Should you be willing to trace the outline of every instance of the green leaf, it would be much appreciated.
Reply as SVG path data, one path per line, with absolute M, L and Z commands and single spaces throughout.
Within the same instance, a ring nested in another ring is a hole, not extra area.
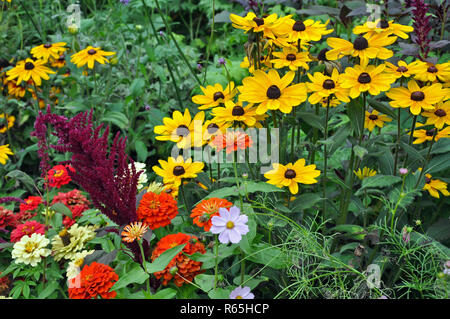
M 53 281 L 50 281 L 47 286 L 39 293 L 38 298 L 39 299 L 45 299 L 49 296 L 57 289 L 59 285 L 57 282 Z
M 412 159 L 420 161 L 422 164 L 425 160 L 425 158 L 421 155 L 419 151 L 418 151 L 413 147 L 403 142 L 400 142 L 400 146 L 405 150 Z
M 176 296 L 177 292 L 177 291 L 171 288 L 167 288 L 160 290 L 153 295 L 147 296 L 147 299 L 172 299 Z
M 9 177 L 20 181 L 26 185 L 32 187 L 35 185 L 33 179 L 27 174 L 26 173 L 19 170 L 14 170 L 5 175 L 5 177 Z
M 125 114 L 121 112 L 113 111 L 111 111 L 107 113 L 101 118 L 101 122 L 110 122 L 122 129 L 125 129 L 128 125 L 129 121 Z
M 323 199 L 318 194 L 314 193 L 304 193 L 306 194 L 302 194 L 295 199 L 292 204 L 292 211 L 300 211 L 311 208 L 312 207 L 317 203 Z
M 153 273 L 158 272 L 164 270 L 173 258 L 181 252 L 186 245 L 187 244 L 182 244 L 184 245 L 179 245 L 169 249 L 164 252 L 157 258 L 151 263 L 147 263 L 147 270 L 149 273 Z
M 395 111 L 384 103 L 383 103 L 371 98 L 367 98 L 367 101 L 370 106 L 376 110 L 387 115 L 388 115 L 394 119 L 397 119 L 397 115 Z
M 403 179 L 402 178 L 398 176 L 386 175 L 377 174 L 377 175 L 365 178 L 362 182 L 362 186 L 358 191 L 359 194 L 362 189 L 369 188 L 373 188 L 391 186 L 401 181 Z
M 244 278 L 244 285 L 250 287 L 252 290 L 256 288 L 261 282 L 265 282 L 269 281 L 269 278 L 264 276 L 251 278 L 253 277 L 249 275 L 245 275 Z M 241 285 L 241 276 L 240 276 L 233 278 L 233 283 L 238 286 Z
M 209 290 L 208 296 L 209 298 L 214 299 L 229 299 L 229 296 L 231 291 L 226 289 L 221 288 L 217 288 L 210 291 Z
M 362 160 L 364 156 L 368 154 L 368 153 L 367 149 L 364 148 L 358 145 L 355 145 L 353 148 L 353 150 L 358 157 Z
M 130 95 L 134 96 L 135 97 L 141 96 L 143 93 L 143 89 L 145 85 L 145 80 L 141 78 L 137 78 L 136 80 L 135 78 L 130 86 Z
M 72 213 L 71 211 L 65 204 L 61 203 L 56 203 L 49 208 L 54 211 L 62 214 L 70 218 L 72 218 Z
M 269 193 L 274 192 L 283 192 L 284 190 L 273 185 L 265 182 L 261 182 L 245 181 L 242 186 L 248 193 L 261 192 Z
M 342 232 L 346 233 L 352 237 L 353 238 L 359 240 L 363 240 L 366 234 L 363 227 L 362 227 L 358 225 L 351 225 L 346 224 L 342 225 L 339 225 L 331 229 L 330 231 L 335 232 Z
M 139 163 L 140 162 L 145 162 L 147 158 L 148 154 L 147 147 L 143 141 L 139 140 L 135 142 L 135 147 L 137 154 Z
M 252 245 L 250 249 L 243 249 L 246 253 L 246 260 L 250 260 L 250 261 L 268 266 L 275 269 L 281 269 L 286 267 L 287 263 L 286 256 L 282 250 L 267 243 L 260 243 L 256 245 Z
M 231 196 L 238 196 L 238 191 L 237 187 L 233 186 L 234 187 L 224 187 L 219 189 L 212 192 L 207 196 L 203 199 L 213 198 L 214 197 L 221 198 L 225 198 Z
M 138 264 L 134 264 L 132 268 L 124 274 L 120 276 L 118 281 L 116 282 L 112 288 L 112 290 L 117 290 L 125 287 L 130 284 L 134 283 L 141 284 L 145 282 L 149 276 L 142 268 L 142 266 Z
M 431 159 L 428 165 L 426 166 L 425 173 L 428 173 L 432 174 L 434 173 L 443 171 L 450 167 L 450 163 L 449 156 L 446 154 L 442 154 L 444 155 L 437 156 Z
M 310 125 L 323 131 L 324 129 L 323 121 L 321 117 L 318 116 L 313 113 L 304 111 L 297 111 L 297 119 L 298 117 L 301 121 L 306 122 Z
M 354 132 L 359 135 L 362 129 L 364 124 L 363 119 L 363 115 L 364 109 L 359 99 L 352 99 L 351 102 L 347 104 L 347 114 L 350 120 L 350 123 Z
M 194 281 L 203 291 L 207 293 L 211 290 L 213 289 L 214 285 L 215 277 L 214 275 L 200 274 L 196 276 L 195 275 Z
M 208 251 L 204 254 L 197 252 L 191 255 L 185 255 L 187 256 L 191 259 L 195 261 L 198 261 L 203 263 L 201 268 L 204 269 L 210 269 L 214 267 L 215 265 L 215 254 L 212 254 L 214 253 Z M 222 260 L 230 256 L 231 256 L 238 246 L 234 245 L 232 245 L 228 246 L 223 244 L 219 244 L 218 262 L 220 263 Z

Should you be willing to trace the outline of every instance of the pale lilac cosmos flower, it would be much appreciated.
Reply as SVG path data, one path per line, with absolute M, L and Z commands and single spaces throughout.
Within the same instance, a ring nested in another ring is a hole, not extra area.
M 229 294 L 230 299 L 254 299 L 254 294 L 250 292 L 250 287 L 246 286 L 242 288 L 241 286 L 240 286 L 236 288 Z
M 234 243 L 239 243 L 242 238 L 242 235 L 248 234 L 249 229 L 246 224 L 248 221 L 248 217 L 245 215 L 240 215 L 240 211 L 238 207 L 234 206 L 228 210 L 225 208 L 219 208 L 219 216 L 213 216 L 211 220 L 212 222 L 212 226 L 210 230 L 213 234 L 219 234 L 218 238 L 221 243 L 226 244 L 230 242 L 236 244 Z

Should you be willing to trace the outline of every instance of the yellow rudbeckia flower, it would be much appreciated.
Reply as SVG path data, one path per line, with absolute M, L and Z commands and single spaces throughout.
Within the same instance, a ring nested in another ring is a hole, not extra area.
M 110 56 L 115 54 L 115 52 L 102 51 L 100 47 L 96 47 L 88 46 L 88 47 L 76 53 L 71 56 L 71 61 L 79 68 L 87 64 L 87 68 L 93 69 L 95 62 L 102 64 L 108 63 L 108 59 L 105 58 L 105 56 Z
M 430 174 L 426 174 L 425 177 L 425 184 L 423 188 L 423 190 L 427 190 L 432 197 L 436 198 L 440 198 L 439 193 L 440 192 L 445 196 L 450 196 L 450 194 L 447 189 L 447 183 L 438 179 L 432 179 L 432 177 Z
M 153 169 L 156 174 L 162 177 L 164 184 L 172 184 L 176 187 L 180 186 L 182 179 L 187 178 L 195 178 L 199 172 L 201 172 L 204 166 L 204 162 L 192 162 L 192 157 L 185 161 L 181 155 L 175 159 L 171 157 L 168 158 L 168 161 L 160 160 L 158 161 L 161 167 L 153 166 Z

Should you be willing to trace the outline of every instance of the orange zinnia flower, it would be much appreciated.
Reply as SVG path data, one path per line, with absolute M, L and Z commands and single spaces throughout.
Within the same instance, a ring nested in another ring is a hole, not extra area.
M 165 192 L 158 194 L 152 192 L 148 192 L 143 195 L 142 201 L 141 199 L 137 212 L 138 219 L 143 221 L 149 228 L 153 230 L 157 228 L 166 226 L 170 224 L 172 219 L 178 214 L 178 209 L 176 200 L 172 196 Z
M 135 222 L 125 226 L 124 229 L 121 234 L 123 236 L 122 240 L 125 242 L 131 243 L 135 241 L 136 240 L 140 240 L 145 233 L 147 232 L 148 228 L 148 226 L 143 224 L 142 222 Z
M 253 142 L 250 136 L 243 132 L 239 131 L 231 131 L 227 130 L 226 134 L 221 134 L 216 136 L 210 143 L 212 145 L 217 148 L 217 152 L 225 149 L 227 154 L 237 150 L 238 148 L 243 150 L 252 146 Z
M 173 280 L 176 286 L 181 287 L 186 282 L 193 282 L 194 277 L 204 271 L 200 269 L 203 263 L 195 261 L 187 257 L 186 255 L 191 255 L 198 251 L 203 255 L 206 251 L 203 244 L 199 242 L 197 237 L 181 233 L 176 234 L 171 234 L 162 238 L 158 243 L 152 254 L 152 262 L 165 251 L 178 245 L 187 244 L 180 253 L 176 255 L 163 271 L 153 273 L 157 279 L 163 278 L 163 285 L 167 285 L 169 281 Z
M 85 265 L 81 272 L 69 282 L 69 299 L 87 299 L 96 298 L 100 296 L 105 299 L 111 299 L 116 297 L 117 293 L 114 291 L 110 292 L 111 288 L 119 278 L 114 269 L 107 265 L 95 262 L 92 262 L 91 265 Z
M 209 231 L 212 225 L 211 220 L 212 217 L 218 215 L 219 208 L 227 208 L 232 206 L 233 204 L 225 199 L 215 198 L 211 198 L 202 201 L 196 205 L 192 212 L 190 216 L 193 218 L 193 223 L 200 227 L 204 227 L 205 231 Z

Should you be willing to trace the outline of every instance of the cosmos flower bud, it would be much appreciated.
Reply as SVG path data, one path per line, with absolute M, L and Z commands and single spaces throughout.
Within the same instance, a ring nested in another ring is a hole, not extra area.
M 70 24 L 72 25 L 68 26 L 68 30 L 70 34 L 75 35 L 78 33 L 79 29 L 77 25 L 75 24 Z
M 408 169 L 406 168 L 400 168 L 399 171 L 400 176 L 401 175 L 405 175 L 408 174 Z

